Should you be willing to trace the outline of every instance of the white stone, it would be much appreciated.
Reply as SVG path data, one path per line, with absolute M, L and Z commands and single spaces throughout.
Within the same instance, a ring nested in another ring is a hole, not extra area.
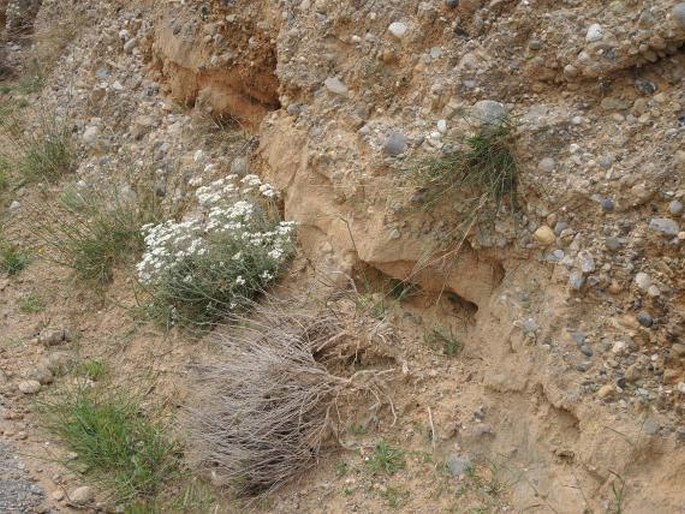
M 332 93 L 342 96 L 346 96 L 348 92 L 347 88 L 341 80 L 336 77 L 330 77 L 324 81 L 325 87 Z
M 445 133 L 447 132 L 447 123 L 445 119 L 442 119 L 437 122 L 437 128 L 439 132 L 444 134 Z
M 388 30 L 392 35 L 401 40 L 408 32 L 408 28 L 406 24 L 401 22 L 394 22 L 389 25 Z
M 647 291 L 652 284 L 652 281 L 648 274 L 642 272 L 638 272 L 635 277 L 635 283 L 639 289 L 643 291 Z
M 600 41 L 603 37 L 604 33 L 601 25 L 597 24 L 593 24 L 588 28 L 585 39 L 589 43 Z
M 88 126 L 85 130 L 82 136 L 83 141 L 88 144 L 94 144 L 97 140 L 100 131 L 97 126 Z

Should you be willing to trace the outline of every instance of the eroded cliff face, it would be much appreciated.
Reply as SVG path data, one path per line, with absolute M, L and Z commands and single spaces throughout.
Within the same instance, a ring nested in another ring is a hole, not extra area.
M 337 2 L 304 0 L 300 2 L 215 2 L 194 26 L 188 14 L 174 8 L 178 26 L 166 19 L 156 27 L 154 51 L 175 95 L 182 97 L 172 69 L 193 70 L 196 87 L 187 97 L 202 97 L 202 78 L 215 74 L 232 77 L 203 96 L 219 112 L 257 117 L 255 127 L 260 143 L 252 166 L 282 191 L 285 217 L 299 222 L 302 247 L 321 273 L 346 281 L 361 264 L 418 286 L 429 299 L 452 298 L 452 307 L 437 317 L 455 327 L 455 316 L 468 319 L 468 329 L 459 328 L 473 357 L 483 359 L 481 386 L 500 416 L 493 441 L 472 440 L 465 445 L 489 452 L 517 452 L 520 462 L 535 463 L 534 481 L 549 509 L 572 513 L 590 500 L 582 497 L 584 488 L 595 498 L 610 498 L 608 470 L 627 469 L 670 485 L 682 471 L 682 388 L 683 281 L 682 180 L 685 167 L 683 144 L 685 6 L 672 1 L 628 2 L 567 1 L 563 2 Z M 464 150 L 464 137 L 506 117 L 512 123 L 519 169 L 517 210 L 508 208 L 469 220 L 470 198 L 458 190 L 427 210 L 412 174 L 422 161 Z M 647 446 L 628 450 L 614 435 L 629 432 L 644 442 L 636 420 L 659 420 Z M 682 508 L 682 498 L 666 487 L 660 500 L 635 499 L 633 510 Z M 536 494 L 530 484 L 516 486 L 515 509 L 529 505 Z M 638 472 L 634 464 L 648 454 L 660 463 Z M 193 26 L 186 52 L 172 44 Z M 647 328 L 635 320 L 640 311 L 659 321 Z M 672 466 L 654 455 L 660 451 L 673 452 Z M 553 484 L 583 482 L 573 493 Z M 649 275 L 647 287 L 634 281 L 639 272 Z M 618 421 L 614 431 L 607 431 L 608 416 Z
M 195 3 L 150 1 L 141 6 L 93 4 L 94 26 L 66 53 L 52 79 L 54 103 L 70 107 L 80 138 L 93 126 L 103 135 L 96 142 L 84 141 L 91 154 L 79 171 L 85 175 L 101 168 L 103 155 L 118 164 L 125 154 L 153 161 L 165 192 L 172 196 L 192 179 L 218 171 L 257 172 L 280 190 L 284 217 L 298 222 L 301 249 L 310 262 L 304 273 L 340 284 L 359 278 L 360 270 L 411 283 L 420 293 L 404 300 L 395 320 L 405 335 L 382 350 L 404 371 L 395 391 L 401 423 L 392 434 L 418 446 L 425 408 L 439 429 L 433 451 L 503 460 L 510 492 L 499 510 L 554 512 L 602 511 L 616 507 L 617 475 L 626 487 L 624 512 L 675 512 L 683 508 L 685 365 L 684 220 L 685 4 L 669 0 L 603 2 L 587 0 L 545 1 L 298 1 L 238 0 Z M 465 138 L 506 119 L 511 127 L 512 148 L 518 163 L 516 208 L 485 203 L 474 217 L 471 193 L 455 189 L 430 208 L 414 176 L 421 163 L 466 151 Z M 320 493 L 315 482 L 344 480 L 324 465 L 322 471 L 276 496 L 276 511 L 378 511 L 378 500 L 360 491 L 350 497 Z M 217 124 L 243 127 L 249 140 L 230 156 L 219 146 L 198 149 L 196 115 L 209 115 Z M 436 326 L 455 333 L 464 345 L 463 359 L 446 364 L 425 351 L 422 338 Z M 413 493 L 406 512 L 427 512 L 454 507 L 447 499 L 430 497 L 431 478 L 408 474 L 399 481 Z M 61 8 L 59 2 L 44 2 L 36 30 L 45 29 Z M 178 185 L 166 178 L 178 162 L 187 172 Z

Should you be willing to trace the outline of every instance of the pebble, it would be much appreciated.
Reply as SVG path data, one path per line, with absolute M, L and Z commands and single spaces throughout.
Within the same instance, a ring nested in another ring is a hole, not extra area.
M 622 341 L 617 341 L 613 344 L 612 348 L 612 352 L 615 354 L 620 355 L 624 353 L 628 350 L 628 345 L 626 342 Z
M 606 212 L 612 212 L 614 209 L 614 203 L 612 199 L 608 198 L 604 198 L 601 202 L 601 206 L 603 211 Z
M 577 371 L 582 372 L 586 372 L 591 368 L 592 364 L 588 361 L 583 361 L 585 362 L 578 363 L 575 367 Z
M 685 357 L 685 343 L 674 343 L 671 349 L 674 354 L 678 357 Z
M 56 346 L 68 341 L 71 339 L 69 331 L 65 329 L 59 330 L 49 330 L 41 332 L 37 338 L 37 342 L 47 347 L 52 346 Z
M 653 322 L 653 319 L 650 314 L 644 311 L 641 311 L 643 312 L 638 313 L 637 318 L 638 322 L 644 327 L 648 328 L 652 326 Z
M 642 426 L 643 431 L 649 435 L 654 435 L 658 432 L 661 427 L 659 422 L 653 418 L 647 418 L 644 422 Z
M 582 345 L 579 349 L 581 352 L 582 353 L 587 356 L 590 357 L 593 355 L 593 351 L 590 347 L 586 345 Z
M 610 251 L 614 252 L 619 250 L 623 245 L 623 244 L 620 239 L 616 237 L 610 236 L 605 239 L 605 245 Z
M 672 16 L 675 21 L 681 28 L 685 29 L 685 2 L 682 2 L 675 5 L 672 10 Z
M 460 2 L 460 0 L 445 0 L 445 5 L 450 8 L 455 8 L 459 6 Z
M 682 214 L 683 210 L 683 203 L 678 200 L 674 200 L 669 203 L 669 213 L 675 216 Z
M 576 291 L 581 289 L 585 282 L 585 277 L 580 271 L 574 271 L 569 274 L 569 278 L 568 283 L 571 288 Z
M 533 236 L 535 240 L 544 245 L 548 245 L 552 244 L 556 241 L 556 237 L 554 231 L 550 227 L 546 225 L 542 225 L 534 232 Z
M 553 172 L 556 167 L 556 162 L 553 158 L 549 157 L 544 157 L 538 164 L 538 169 L 539 169 L 544 172 L 549 173 Z
M 230 168 L 230 173 L 237 175 L 240 177 L 244 177 L 248 172 L 248 161 L 246 157 L 236 157 L 232 162 Z
M 401 39 L 407 34 L 408 28 L 406 24 L 401 22 L 394 22 L 389 25 L 388 30 L 395 38 Z
M 638 272 L 635 277 L 634 281 L 638 288 L 643 291 L 647 291 L 652 284 L 652 280 L 646 273 L 642 272 Z
M 615 393 L 615 389 L 613 385 L 611 384 L 607 384 L 603 386 L 598 390 L 597 395 L 599 398 L 604 399 L 608 398 L 614 394 Z
M 42 385 L 36 380 L 27 380 L 19 383 L 18 387 L 20 391 L 24 394 L 34 394 L 40 391 Z
M 660 233 L 665 236 L 672 237 L 677 236 L 679 232 L 679 226 L 677 222 L 671 219 L 665 218 L 652 218 L 649 223 L 649 228 Z
M 30 378 L 37 381 L 42 385 L 47 385 L 53 382 L 54 378 L 51 371 L 45 367 L 39 367 L 31 371 Z
M 19 210 L 21 206 L 20 202 L 16 200 L 13 200 L 10 205 L 9 208 L 10 213 L 13 213 Z
M 590 43 L 600 41 L 603 36 L 603 30 L 600 24 L 592 24 L 588 29 L 585 37 L 586 41 Z
M 442 119 L 437 122 L 437 128 L 439 132 L 443 134 L 447 132 L 447 124 L 446 120 Z
M 642 374 L 640 366 L 636 363 L 628 367 L 624 375 L 625 379 L 630 383 L 634 383 L 641 378 Z
M 650 285 L 647 291 L 648 296 L 655 298 L 661 295 L 661 292 L 659 288 L 655 285 Z
M 347 87 L 343 84 L 341 80 L 336 77 L 328 77 L 324 82 L 325 87 L 332 93 L 342 96 L 346 96 L 348 93 Z
M 75 489 L 70 492 L 69 496 L 69 500 L 77 505 L 83 505 L 93 501 L 95 496 L 94 491 L 91 487 L 87 486 L 83 486 Z
M 505 120 L 507 113 L 506 107 L 502 103 L 491 100 L 481 100 L 474 105 L 472 111 L 472 116 L 477 120 L 487 125 L 499 125 Z
M 451 476 L 456 478 L 464 475 L 467 470 L 471 467 L 471 461 L 467 459 L 462 458 L 455 454 L 450 454 L 446 460 L 446 466 Z
M 564 221 L 560 221 L 555 224 L 554 228 L 554 232 L 556 236 L 560 236 L 562 232 L 570 227 L 568 223 Z
M 99 128 L 96 126 L 88 126 L 85 130 L 82 136 L 83 141 L 88 144 L 94 144 L 97 140 L 99 133 Z
M 385 143 L 383 149 L 385 153 L 391 156 L 395 157 L 400 155 L 406 151 L 408 139 L 405 135 L 399 132 L 393 132 L 388 138 Z
M 135 38 L 130 38 L 123 46 L 123 50 L 127 53 L 132 53 L 133 49 L 137 47 L 138 43 L 137 39 Z
M 593 256 L 590 252 L 584 250 L 579 252 L 577 256 L 577 260 L 581 269 L 582 273 L 590 273 L 594 272 L 596 268 Z
M 51 494 L 51 498 L 55 501 L 60 501 L 64 498 L 64 494 L 63 491 L 59 490 L 56 490 Z

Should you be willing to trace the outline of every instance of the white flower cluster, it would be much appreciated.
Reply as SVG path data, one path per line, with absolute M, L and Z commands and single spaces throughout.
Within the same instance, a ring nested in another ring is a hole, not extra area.
M 273 270 L 277 270 L 287 256 L 295 226 L 293 222 L 279 222 L 271 221 L 257 200 L 260 195 L 269 199 L 275 198 L 278 194 L 272 186 L 265 184 L 255 175 L 247 175 L 241 179 L 236 175 L 230 175 L 197 189 L 196 196 L 201 212 L 193 217 L 179 222 L 169 220 L 157 225 L 147 225 L 142 228 L 145 239 L 146 250 L 137 266 L 138 276 L 143 284 L 154 285 L 163 280 L 176 270 L 187 264 L 189 259 L 210 258 L 215 251 L 221 257 L 217 265 L 222 268 L 226 266 L 225 261 L 232 261 L 238 265 L 245 259 L 258 253 L 265 261 L 265 271 L 259 276 L 266 281 L 274 278 Z M 224 258 L 225 248 L 242 248 L 230 257 Z M 239 275 L 236 280 L 237 285 L 245 285 L 245 279 Z M 184 283 L 190 283 L 194 279 L 190 274 L 183 278 Z

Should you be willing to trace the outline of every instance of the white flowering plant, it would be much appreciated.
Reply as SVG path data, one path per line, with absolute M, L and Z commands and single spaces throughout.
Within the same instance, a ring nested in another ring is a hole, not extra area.
M 254 174 L 240 178 L 235 174 L 197 189 L 196 193 L 199 209 L 195 214 L 180 221 L 169 220 L 155 225 L 150 224 L 143 227 L 146 248 L 137 270 L 140 282 L 152 295 L 147 309 L 154 317 L 167 324 L 180 324 L 186 326 L 210 326 L 226 315 L 245 307 L 271 283 L 275 280 L 293 251 L 295 223 L 280 220 L 274 203 L 277 193 L 272 186 L 265 184 Z

